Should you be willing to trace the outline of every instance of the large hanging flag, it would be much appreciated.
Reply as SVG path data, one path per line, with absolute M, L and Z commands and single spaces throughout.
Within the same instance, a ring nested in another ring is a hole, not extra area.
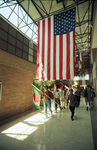
M 34 105 L 37 109 L 40 109 L 40 105 L 41 95 L 41 91 L 37 88 L 34 86 L 32 88 L 33 95 L 33 99 Z
M 64 12 L 50 17 L 45 19 L 38 22 L 38 37 L 37 56 L 37 70 L 36 77 L 37 75 L 37 80 L 58 80 L 69 79 L 73 79 L 74 75 L 74 63 L 75 45 L 75 16 L 76 8 L 73 8 L 69 10 Z

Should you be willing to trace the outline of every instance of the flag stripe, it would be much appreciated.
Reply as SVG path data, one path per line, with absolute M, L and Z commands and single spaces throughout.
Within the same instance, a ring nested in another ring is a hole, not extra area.
M 45 20 L 43 20 L 42 25 L 43 26 L 42 30 L 43 28 L 42 33 L 43 37 L 42 35 L 43 39 L 42 39 L 44 42 L 42 42 L 42 78 L 44 81 L 44 56 L 45 46 Z
M 54 44 L 53 39 L 53 31 L 54 33 L 53 26 L 53 16 L 51 16 L 51 39 L 50 37 L 51 45 L 51 54 L 50 59 L 51 57 L 50 66 L 50 79 L 53 80 L 53 42 Z
M 75 29 L 73 32 L 73 60 L 75 57 Z M 74 62 L 73 65 L 74 71 L 73 75 L 75 75 L 75 60 L 72 61 Z
M 48 46 L 47 57 L 48 55 L 47 64 L 47 77 L 49 81 L 50 79 L 50 50 L 51 44 L 50 46 L 51 42 L 50 43 L 51 35 L 51 18 L 49 16 L 48 21 Z
M 67 57 L 66 64 L 67 62 L 66 69 L 67 69 L 66 72 L 66 78 L 69 79 L 70 79 L 70 34 L 68 33 L 67 32 L 66 36 L 67 50 Z
M 41 72 L 42 68 L 42 61 L 41 63 L 42 59 L 41 61 L 42 57 L 42 30 L 43 30 L 42 26 L 42 22 L 40 22 L 40 36 L 39 49 L 39 80 L 41 80 L 42 76 Z
M 59 81 L 59 36 L 56 36 L 56 67 L 55 65 L 56 69 L 56 77 Z
M 47 51 L 48 39 L 47 40 L 48 36 L 48 19 L 46 17 L 45 22 L 45 42 L 44 40 L 45 44 L 45 53 L 44 57 L 45 61 L 45 68 L 44 66 L 45 70 L 44 68 L 45 74 L 45 80 L 47 80 Z
M 40 39 L 40 22 L 38 22 L 38 40 L 37 53 L 37 68 L 36 79 L 39 79 L 39 51 Z
M 63 79 L 66 79 L 66 56 L 67 58 L 66 54 L 67 56 L 66 49 L 67 49 L 66 42 L 66 34 L 64 34 L 63 37 Z
M 60 80 L 64 79 L 63 78 L 62 76 L 63 68 L 63 35 L 60 35 L 59 38 L 59 52 L 60 50 L 59 55 L 59 72 Z
M 57 80 L 56 79 L 56 36 L 54 36 L 54 47 L 53 60 L 53 67 L 54 65 L 53 74 L 53 79 Z

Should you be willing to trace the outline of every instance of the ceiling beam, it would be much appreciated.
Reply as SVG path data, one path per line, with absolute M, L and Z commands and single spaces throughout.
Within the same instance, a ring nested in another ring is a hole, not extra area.
M 35 0 L 31 0 L 31 1 L 36 9 L 40 15 L 43 20 L 44 17 L 43 16 L 36 5 L 37 4 L 33 1 Z
M 49 16 L 59 13 L 64 12 L 64 9 L 60 9 L 56 11 L 53 11 L 53 12 L 49 14 Z M 65 6 L 65 11 L 66 11 L 72 8 L 76 7 L 76 3 L 74 3 L 70 5 L 66 7 Z M 82 1 L 78 1 L 77 5 L 83 4 L 84 3 L 88 1 L 89 0 L 80 0 Z M 36 22 L 40 21 L 42 18 L 40 16 L 40 18 L 33 20 Z M 44 15 L 44 18 L 47 18 L 47 15 Z

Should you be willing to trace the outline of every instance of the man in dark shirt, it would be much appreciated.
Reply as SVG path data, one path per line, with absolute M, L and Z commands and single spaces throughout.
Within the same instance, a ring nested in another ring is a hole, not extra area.
M 78 108 L 80 104 L 80 100 L 81 92 L 79 87 L 77 87 L 77 92 L 76 90 L 75 94 L 77 98 L 77 106 Z
M 74 115 L 75 107 L 77 103 L 77 99 L 75 95 L 73 94 L 73 90 L 71 89 L 69 90 L 70 94 L 68 97 L 67 101 L 67 105 L 69 102 L 69 108 L 71 112 L 71 119 L 73 122 L 74 118 L 73 120 Z

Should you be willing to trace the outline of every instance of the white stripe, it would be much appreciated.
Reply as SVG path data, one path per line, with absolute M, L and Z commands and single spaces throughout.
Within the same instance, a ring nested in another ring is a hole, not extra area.
M 39 44 L 40 42 L 39 49 L 40 47 L 39 54 L 39 80 L 41 80 L 42 76 L 42 59 L 41 61 L 42 55 L 42 21 L 40 21 L 40 39 L 38 40 L 40 40 Z
M 70 79 L 73 79 L 74 77 L 74 67 L 73 63 L 74 65 L 73 52 L 73 32 L 74 31 L 70 32 Z
M 59 36 L 56 36 L 56 78 L 58 81 L 59 77 Z
M 51 16 L 51 54 L 50 59 L 51 57 L 50 64 L 50 80 L 53 80 L 53 16 Z
M 44 80 L 47 80 L 47 53 L 48 39 L 48 18 L 46 18 L 45 21 L 45 44 L 44 57 L 44 68 L 45 76 Z
M 64 34 L 63 37 L 63 79 L 66 79 L 66 34 Z

